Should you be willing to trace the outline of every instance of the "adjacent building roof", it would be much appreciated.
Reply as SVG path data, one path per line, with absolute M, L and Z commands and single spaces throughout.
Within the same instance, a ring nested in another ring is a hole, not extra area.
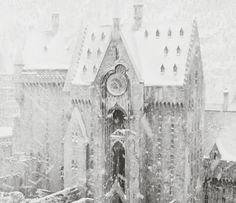
M 31 31 L 28 35 L 26 43 L 24 46 L 22 57 L 24 62 L 24 68 L 27 69 L 67 69 L 70 67 L 72 55 L 76 39 L 76 33 L 72 33 L 61 30 L 56 31 L 58 32 L 48 31 L 41 32 L 37 31 Z
M 204 155 L 208 156 L 214 145 L 215 144 L 216 144 L 222 157 L 222 160 L 231 161 L 236 161 L 236 138 L 235 134 L 236 130 L 236 112 L 206 112 L 205 115 L 205 122 L 204 143 L 204 151 L 205 149 Z

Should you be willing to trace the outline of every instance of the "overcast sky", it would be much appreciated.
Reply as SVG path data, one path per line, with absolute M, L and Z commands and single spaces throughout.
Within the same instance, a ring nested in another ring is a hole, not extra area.
M 199 26 L 199 31 L 201 42 L 201 46 L 206 83 L 207 103 L 222 103 L 221 95 L 224 88 L 227 87 L 230 91 L 232 100 L 235 96 L 236 78 L 236 11 L 236 0 L 143 0 L 144 4 L 144 16 L 146 21 L 156 19 L 162 20 L 166 22 L 177 20 L 180 21 L 196 18 Z M 0 52 L 0 61 L 1 71 L 9 71 L 13 69 L 12 66 L 16 49 L 26 40 L 26 35 L 30 28 L 38 30 L 46 30 L 50 25 L 50 18 L 52 13 L 60 13 L 60 23 L 61 29 L 69 29 L 73 32 L 79 29 L 80 21 L 84 19 L 110 19 L 114 10 L 114 2 L 119 1 L 119 11 L 122 21 L 126 21 L 132 17 L 132 8 L 133 0 L 4 0 L 0 0 L 0 41 L 1 45 Z

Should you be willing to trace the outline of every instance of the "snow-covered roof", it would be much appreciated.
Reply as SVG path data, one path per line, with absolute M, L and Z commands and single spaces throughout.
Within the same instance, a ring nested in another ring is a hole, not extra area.
M 0 127 L 0 138 L 11 137 L 12 135 L 12 127 Z
M 235 137 L 236 127 L 235 123 L 236 121 L 236 113 L 234 112 L 208 112 L 206 113 L 205 114 L 205 127 L 206 129 L 204 133 L 204 147 L 205 155 L 209 155 L 210 152 L 213 148 L 215 144 L 216 144 L 220 153 L 222 157 L 221 158 L 222 160 L 231 161 L 236 161 L 236 135 Z
M 231 161 L 236 161 L 236 150 L 235 146 L 236 142 L 236 138 L 234 133 L 230 134 L 226 137 L 222 136 L 217 139 L 216 143 L 220 153 L 222 157 L 222 160 Z
M 79 59 L 79 63 L 76 69 L 76 73 L 72 81 L 73 84 L 78 84 L 85 85 L 89 84 L 94 80 L 105 53 L 111 38 L 111 27 L 109 26 L 89 26 L 85 28 L 85 36 L 83 40 L 84 40 L 81 46 L 82 51 Z
M 74 46 L 76 38 L 76 33 L 67 32 L 67 31 L 59 29 L 57 32 L 49 31 L 41 31 L 43 32 L 36 31 L 32 31 L 28 34 L 26 42 L 23 49 L 22 59 L 24 63 L 24 68 L 27 69 L 68 69 L 70 65 L 73 51 L 74 51 Z
M 187 57 L 189 49 L 192 31 L 192 27 L 191 23 L 187 23 L 168 25 L 157 23 L 151 23 L 147 24 L 143 23 L 139 29 L 134 29 L 133 23 L 120 24 L 120 35 L 133 65 L 136 69 L 137 74 L 140 75 L 142 81 L 147 85 L 183 85 L 186 68 Z M 100 66 L 104 55 L 111 39 L 111 37 L 113 26 L 101 26 L 89 25 L 86 34 L 82 48 L 82 52 L 79 61 L 79 65 L 72 83 L 75 84 L 89 85 L 93 81 Z

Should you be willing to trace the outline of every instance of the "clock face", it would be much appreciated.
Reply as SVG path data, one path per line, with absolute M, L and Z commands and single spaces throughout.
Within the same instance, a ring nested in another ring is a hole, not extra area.
M 116 73 L 111 75 L 110 76 L 107 81 L 107 88 L 110 93 L 115 96 L 117 96 L 121 95 L 126 91 L 127 87 L 127 80 L 126 76 L 120 73 Z

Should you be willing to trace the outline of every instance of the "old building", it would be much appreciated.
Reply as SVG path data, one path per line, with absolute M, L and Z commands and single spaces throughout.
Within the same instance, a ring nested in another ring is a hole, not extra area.
M 156 22 L 144 23 L 143 18 L 143 4 L 134 4 L 134 18 L 132 22 L 122 22 L 122 18 L 115 14 L 111 24 L 95 23 L 81 27 L 81 32 L 72 36 L 60 29 L 58 14 L 52 15 L 52 29 L 46 32 L 38 33 L 31 33 L 23 51 L 19 53 L 15 66 L 17 79 L 17 98 L 20 108 L 20 115 L 16 120 L 15 151 L 22 151 L 35 159 L 35 165 L 29 173 L 27 184 L 31 184 L 35 188 L 43 188 L 55 191 L 77 184 L 87 186 L 87 196 L 95 198 L 95 202 L 168 202 L 172 201 L 183 202 L 197 202 L 198 186 L 201 182 L 200 170 L 202 157 L 202 139 L 204 99 L 204 86 L 200 47 L 197 24 L 195 20 L 189 24 L 176 22 L 172 25 L 167 25 L 163 22 Z
M 227 88 L 217 90 L 219 91 L 219 96 L 215 98 L 215 104 L 207 105 L 205 113 L 204 152 L 204 181 L 203 186 L 202 201 L 207 203 L 214 202 L 223 202 L 230 203 L 236 201 L 235 168 L 236 155 L 235 150 L 235 124 L 236 120 L 235 97 L 235 91 L 233 86 L 227 85 Z
M 230 160 L 229 161 L 229 156 L 230 156 L 226 150 L 223 147 L 220 151 L 216 143 L 209 154 L 209 157 L 204 159 L 204 180 L 205 178 L 203 185 L 203 202 L 206 203 L 220 202 L 221 203 L 232 203 L 236 201 L 236 165 L 235 158 L 234 159 L 230 158 Z M 235 157 L 235 153 L 234 156 Z

